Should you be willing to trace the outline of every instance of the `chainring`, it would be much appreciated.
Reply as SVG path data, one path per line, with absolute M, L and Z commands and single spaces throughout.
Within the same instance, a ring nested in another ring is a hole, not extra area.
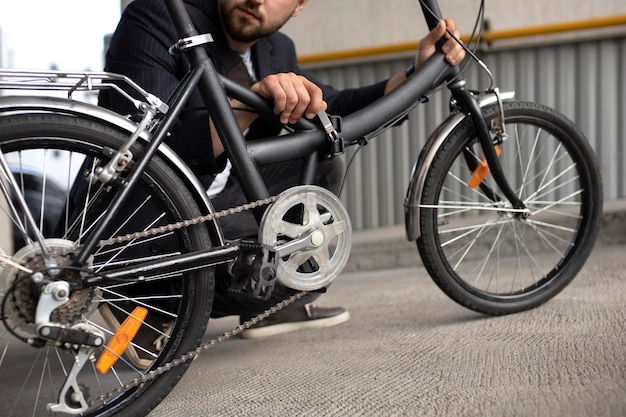
M 277 280 L 286 287 L 303 291 L 312 291 L 328 286 L 340 273 L 348 261 L 351 249 L 351 235 L 352 229 L 349 216 L 342 202 L 332 193 L 324 188 L 312 185 L 304 185 L 290 188 L 279 195 L 277 200 L 265 211 L 259 231 L 259 242 L 275 248 L 314 233 L 316 244 L 281 258 L 278 263 Z

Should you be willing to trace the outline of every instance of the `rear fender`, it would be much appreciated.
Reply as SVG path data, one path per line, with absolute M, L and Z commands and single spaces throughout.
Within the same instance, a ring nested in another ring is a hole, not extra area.
M 67 114 L 103 123 L 130 135 L 136 130 L 137 124 L 129 119 L 107 109 L 91 104 L 64 98 L 41 96 L 32 96 L 8 96 L 0 97 L 0 115 L 28 113 L 46 113 Z M 214 209 L 206 191 L 198 179 L 174 151 L 165 144 L 160 144 L 157 153 L 180 177 L 192 191 L 201 210 L 206 213 L 215 213 Z M 215 245 L 223 245 L 224 239 L 221 230 L 212 222 L 208 222 L 207 227 Z M 137 139 L 146 143 L 150 140 L 150 134 L 146 132 Z

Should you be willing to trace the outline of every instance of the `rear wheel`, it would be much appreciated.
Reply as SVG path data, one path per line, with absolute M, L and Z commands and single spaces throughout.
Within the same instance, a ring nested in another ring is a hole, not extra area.
M 129 390 L 123 386 L 144 375 L 149 371 L 197 347 L 201 340 L 210 314 L 213 291 L 213 269 L 207 268 L 150 276 L 142 280 L 108 282 L 96 287 L 72 290 L 69 301 L 50 313 L 51 323 L 74 329 L 85 329 L 108 340 L 137 306 L 147 310 L 147 317 L 130 346 L 109 371 L 103 374 L 96 370 L 95 362 L 106 348 L 98 347 L 87 356 L 75 346 L 48 344 L 35 348 L 26 341 L 36 337 L 35 316 L 42 286 L 29 271 L 41 270 L 45 281 L 76 283 L 74 270 L 71 266 L 75 255 L 95 224 L 108 209 L 115 187 L 107 188 L 100 183 L 90 184 L 83 174 L 93 172 L 98 163 L 106 163 L 127 137 L 123 133 L 97 123 L 59 114 L 33 114 L 0 116 L 0 147 L 21 190 L 7 199 L 0 199 L 1 224 L 8 224 L 0 253 L 0 293 L 4 325 L 0 325 L 0 407 L 2 416 L 23 415 L 59 415 L 48 410 L 48 404 L 57 404 L 57 410 L 88 415 L 109 415 L 124 411 L 124 415 L 144 415 L 157 405 L 175 385 L 188 367 L 187 363 Z M 150 162 L 128 202 L 124 204 L 112 224 L 106 228 L 106 238 L 142 231 L 203 215 L 192 193 L 166 162 L 155 157 Z M 209 248 L 212 241 L 205 225 L 198 225 L 161 234 L 98 247 L 82 268 L 102 275 L 118 266 L 138 265 L 144 262 Z M 34 229 L 28 226 L 16 194 L 23 196 L 48 249 L 59 268 L 54 272 L 43 258 Z M 69 390 L 63 388 L 78 360 L 86 361 Z M 102 403 L 103 396 L 115 390 L 119 392 Z M 140 150 L 138 144 L 130 151 L 136 156 Z
M 471 188 L 471 179 L 483 159 L 482 150 L 471 122 L 467 120 L 455 129 L 437 152 L 427 175 L 420 208 L 420 236 L 417 245 L 425 266 L 436 283 L 448 296 L 465 307 L 488 314 L 507 314 L 533 308 L 549 300 L 566 287 L 583 266 L 593 247 L 597 235 L 602 207 L 602 186 L 597 159 L 582 133 L 564 116 L 545 106 L 522 102 L 507 102 L 504 106 L 507 138 L 499 145 L 499 160 L 509 184 L 526 206 L 527 212 L 516 211 L 503 195 L 490 173 L 481 181 L 475 178 Z M 497 106 L 483 110 L 488 124 L 499 115 Z

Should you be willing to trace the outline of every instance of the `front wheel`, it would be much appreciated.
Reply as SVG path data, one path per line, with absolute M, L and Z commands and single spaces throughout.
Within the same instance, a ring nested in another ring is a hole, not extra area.
M 525 211 L 515 210 L 500 190 L 493 177 L 487 170 L 482 175 L 477 175 L 484 157 L 472 123 L 468 118 L 454 130 L 436 153 L 427 175 L 420 204 L 420 237 L 416 243 L 426 268 L 437 285 L 453 300 L 470 309 L 492 315 L 513 313 L 533 308 L 549 300 L 566 287 L 583 266 L 593 247 L 597 235 L 602 208 L 602 187 L 597 158 L 582 133 L 561 114 L 545 106 L 526 102 L 505 102 L 504 107 L 506 137 L 498 146 L 500 164 L 511 187 L 527 207 Z M 488 125 L 499 115 L 497 105 L 483 110 Z

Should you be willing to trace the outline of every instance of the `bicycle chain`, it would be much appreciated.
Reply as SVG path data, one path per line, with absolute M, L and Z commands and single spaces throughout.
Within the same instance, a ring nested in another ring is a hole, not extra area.
M 224 333 L 193 350 L 147 373 L 142 375 L 106 394 L 100 396 L 90 401 L 88 406 L 92 407 L 103 404 L 108 400 L 124 392 L 148 382 L 182 364 L 197 357 L 202 353 L 222 342 L 227 340 L 239 334 L 245 330 L 296 301 L 308 293 L 307 291 L 302 291 L 279 303 L 253 318 L 237 326 L 232 330 Z
M 141 238 L 147 238 L 161 233 L 165 233 L 206 222 L 230 215 L 239 213 L 275 202 L 278 198 L 277 195 L 239 206 L 212 213 L 192 219 L 157 227 L 143 231 L 124 235 L 109 239 L 99 241 L 98 246 L 101 247 L 109 245 L 122 243 Z
M 198 357 L 200 354 L 240 333 L 293 303 L 308 293 L 307 291 L 302 291 L 280 302 L 249 320 L 237 326 L 232 330 L 225 333 L 157 368 L 142 375 L 106 394 L 101 395 L 89 402 L 90 408 L 105 403 L 110 399 L 124 392 L 148 382 L 178 366 Z M 239 206 L 212 213 L 192 219 L 166 225 L 138 232 L 100 241 L 98 245 L 99 247 L 126 242 L 141 238 L 147 238 L 162 233 L 169 232 L 220 218 L 252 209 L 275 202 L 279 196 L 273 196 Z

